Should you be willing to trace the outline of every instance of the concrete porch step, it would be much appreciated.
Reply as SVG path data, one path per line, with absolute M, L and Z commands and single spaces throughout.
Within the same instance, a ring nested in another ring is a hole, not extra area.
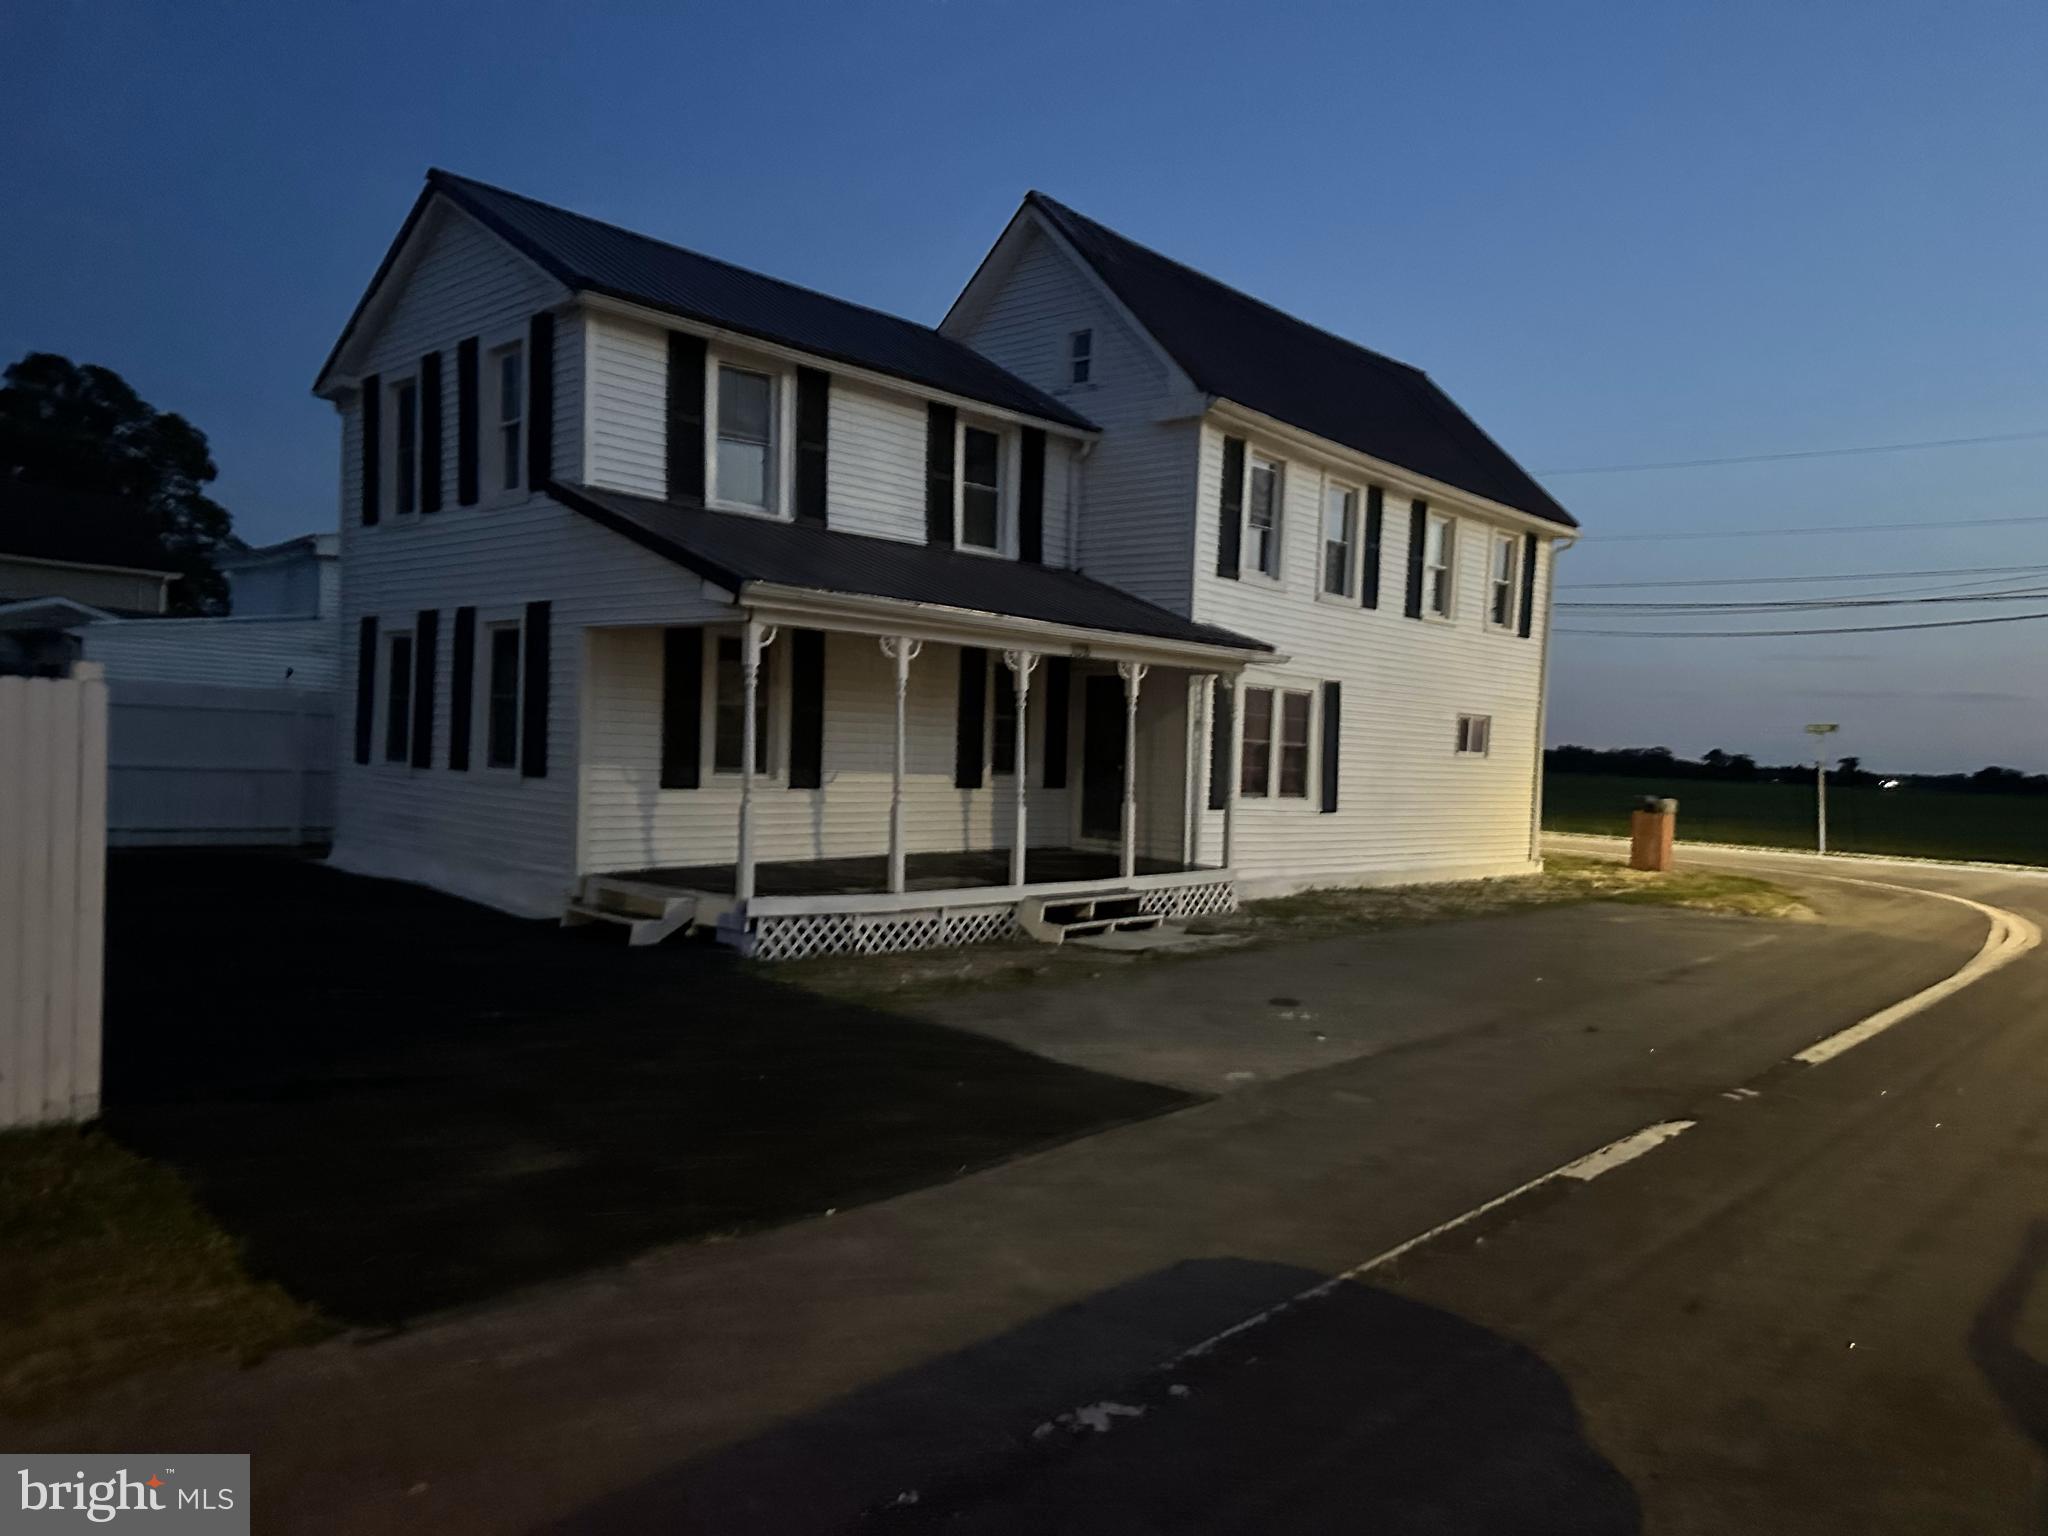
M 568 902 L 561 920 L 562 927 L 583 926 L 597 921 L 626 928 L 629 946 L 642 947 L 658 943 L 676 933 L 689 930 L 697 916 L 697 898 L 687 894 L 672 894 L 591 876 L 582 881 L 577 895 Z
M 1082 895 L 1027 897 L 1017 905 L 1017 921 L 1024 932 L 1038 941 L 1057 945 L 1069 938 L 1145 932 L 1158 928 L 1163 921 L 1162 914 L 1143 911 L 1139 892 L 1120 890 Z

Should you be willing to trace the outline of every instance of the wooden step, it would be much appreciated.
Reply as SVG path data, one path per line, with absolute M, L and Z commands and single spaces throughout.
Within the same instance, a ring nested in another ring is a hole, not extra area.
M 1068 937 L 1092 936 L 1111 932 L 1134 932 L 1157 928 L 1163 920 L 1163 914 L 1143 912 L 1141 895 L 1123 889 L 1098 893 L 1024 898 L 1017 906 L 1018 924 L 1027 934 L 1041 942 L 1058 944 Z
M 624 927 L 627 931 L 629 947 L 643 947 L 658 943 L 678 932 L 685 931 L 695 922 L 696 900 L 688 896 L 661 897 L 661 910 L 650 913 L 643 910 L 621 910 L 620 904 L 608 898 L 613 893 L 591 893 L 599 895 L 597 900 L 574 898 L 567 904 L 560 924 L 564 927 L 575 927 L 597 922 Z

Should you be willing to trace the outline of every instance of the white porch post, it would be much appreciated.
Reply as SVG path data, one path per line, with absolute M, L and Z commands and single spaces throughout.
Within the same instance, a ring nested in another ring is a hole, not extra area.
M 892 785 L 890 805 L 888 862 L 888 888 L 891 893 L 903 893 L 906 881 L 903 829 L 903 797 L 907 755 L 906 702 L 910 662 L 921 652 L 922 642 L 902 637 L 883 637 L 879 642 L 882 653 L 894 661 L 894 721 Z
M 759 722 L 756 696 L 761 651 L 774 640 L 776 630 L 749 617 L 743 632 L 742 655 L 743 719 L 740 792 L 735 879 L 735 900 L 742 905 L 751 900 L 755 887 L 755 865 L 752 836 L 752 804 Z
M 1230 732 L 1225 755 L 1221 868 L 1234 868 L 1234 816 L 1239 786 L 1243 721 L 1241 675 L 1217 679 L 1218 687 L 1227 687 L 1230 692 Z
M 1136 774 L 1137 714 L 1140 685 L 1149 668 L 1145 664 L 1132 661 L 1118 661 L 1118 671 L 1125 684 L 1126 719 L 1124 785 L 1122 816 L 1121 876 L 1129 880 L 1135 872 L 1136 810 Z
M 1002 659 L 1012 674 L 1015 700 L 1014 765 L 1014 837 L 1010 865 L 1010 883 L 1019 886 L 1025 883 L 1027 822 L 1026 744 L 1029 686 L 1030 675 L 1040 661 L 1037 654 L 1020 650 L 1004 650 Z

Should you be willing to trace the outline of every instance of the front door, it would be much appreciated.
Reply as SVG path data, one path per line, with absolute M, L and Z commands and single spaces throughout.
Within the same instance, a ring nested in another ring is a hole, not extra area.
M 1116 840 L 1121 837 L 1121 814 L 1125 768 L 1125 708 L 1124 687 L 1120 677 L 1096 675 L 1085 678 L 1082 768 L 1081 836 L 1091 839 Z

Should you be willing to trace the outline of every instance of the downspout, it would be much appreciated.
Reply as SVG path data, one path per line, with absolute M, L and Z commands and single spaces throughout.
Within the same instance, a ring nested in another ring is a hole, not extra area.
M 1577 536 L 1566 536 L 1549 540 L 1551 570 L 1545 582 L 1544 609 L 1536 709 L 1529 858 L 1532 863 L 1541 864 L 1541 839 L 1544 793 L 1544 757 L 1547 732 L 1547 700 L 1556 582 L 1557 556 L 1575 545 Z

